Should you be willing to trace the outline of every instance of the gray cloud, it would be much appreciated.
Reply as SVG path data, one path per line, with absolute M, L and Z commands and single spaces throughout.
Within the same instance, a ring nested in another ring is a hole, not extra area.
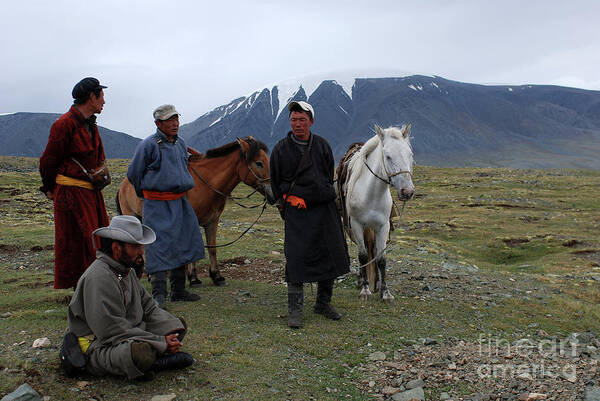
M 242 2 L 148 1 L 109 1 L 92 3 L 69 1 L 31 1 L 3 4 L 3 23 L 0 29 L 0 50 L 4 58 L 0 70 L 0 112 L 32 111 L 63 112 L 71 102 L 70 91 L 74 83 L 85 76 L 95 76 L 110 87 L 105 91 L 107 104 L 100 118 L 101 125 L 144 138 L 154 130 L 151 113 L 157 105 L 168 102 L 176 104 L 185 123 L 220 105 L 268 84 L 294 77 L 326 71 L 384 69 L 436 75 L 463 81 L 492 84 L 557 84 L 600 90 L 600 34 L 595 17 L 600 15 L 600 3 L 595 1 L 509 1 L 495 2 L 473 1 L 434 1 L 420 2 L 373 0 L 369 1 L 307 1 L 300 3 L 273 1 Z

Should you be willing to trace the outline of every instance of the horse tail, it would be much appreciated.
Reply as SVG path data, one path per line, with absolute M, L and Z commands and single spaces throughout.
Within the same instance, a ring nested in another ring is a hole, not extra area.
M 122 215 L 123 214 L 122 211 L 119 200 L 119 198 L 120 186 L 117 190 L 115 198 L 115 201 L 117 213 L 118 215 Z
M 372 292 L 376 292 L 379 290 L 378 281 L 378 274 L 376 266 L 376 261 L 374 260 L 376 256 L 376 247 L 375 234 L 374 230 L 370 228 L 365 228 L 363 235 L 364 241 L 370 263 L 365 267 L 368 279 Z

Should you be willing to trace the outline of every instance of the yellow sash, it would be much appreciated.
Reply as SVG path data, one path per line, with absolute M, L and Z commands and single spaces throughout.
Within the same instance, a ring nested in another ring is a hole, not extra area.
M 92 190 L 94 189 L 93 185 L 90 182 L 70 177 L 59 174 L 57 174 L 56 179 L 56 184 L 58 184 L 68 186 L 74 186 Z
M 88 338 L 84 337 L 78 337 L 78 342 L 81 349 L 83 353 L 85 353 L 89 347 L 91 343 L 91 342 Z

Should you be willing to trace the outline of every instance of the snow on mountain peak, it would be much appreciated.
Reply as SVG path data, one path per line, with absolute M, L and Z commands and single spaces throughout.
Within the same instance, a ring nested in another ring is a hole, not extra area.
M 280 82 L 264 86 L 271 91 L 273 87 L 278 87 L 278 92 L 279 108 L 277 113 L 277 117 L 302 86 L 308 99 L 322 82 L 330 80 L 342 87 L 348 96 L 352 99 L 352 88 L 357 78 L 372 78 L 403 77 L 417 74 L 394 70 L 366 70 L 338 71 L 326 72 L 291 78 Z M 262 88 L 254 92 L 261 92 Z

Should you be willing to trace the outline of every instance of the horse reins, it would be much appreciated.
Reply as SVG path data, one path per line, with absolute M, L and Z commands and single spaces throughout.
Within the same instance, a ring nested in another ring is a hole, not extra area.
M 213 187 L 203 176 L 199 174 L 193 166 L 189 166 L 193 173 L 210 189 L 214 192 L 225 198 L 230 200 L 240 207 L 247 209 L 251 209 L 256 208 L 262 205 L 262 204 L 255 205 L 251 206 L 246 206 L 236 201 L 238 200 L 247 199 L 257 191 L 256 187 L 248 196 L 240 198 L 231 196 L 232 195 L 227 195 L 221 191 Z M 251 171 L 259 182 L 270 180 L 268 179 L 262 179 L 257 176 L 248 164 L 248 171 L 244 180 L 245 181 L 249 173 Z
M 262 205 L 263 206 L 261 211 L 259 215 L 253 223 L 239 235 L 239 237 L 234 240 L 229 242 L 225 244 L 213 245 L 205 245 L 204 247 L 209 249 L 212 248 L 216 248 L 223 247 L 231 245 L 241 239 L 258 221 L 266 209 L 267 203 L 266 198 Z

